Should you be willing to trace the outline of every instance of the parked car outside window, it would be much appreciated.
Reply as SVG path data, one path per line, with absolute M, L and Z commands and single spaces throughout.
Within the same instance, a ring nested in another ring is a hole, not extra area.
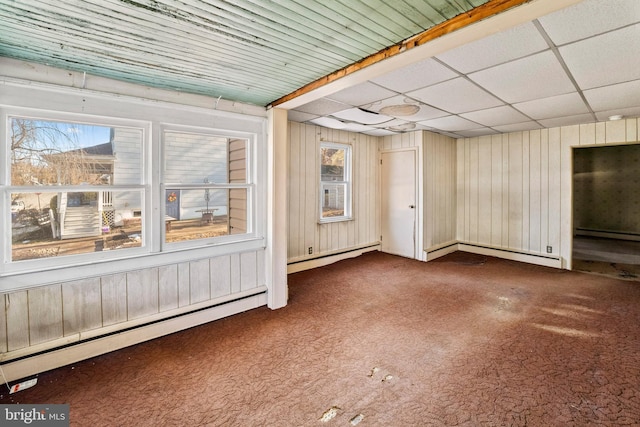
M 25 209 L 25 207 L 24 202 L 20 201 L 12 201 L 11 206 L 11 212 L 12 214 L 16 214 L 21 211 Z

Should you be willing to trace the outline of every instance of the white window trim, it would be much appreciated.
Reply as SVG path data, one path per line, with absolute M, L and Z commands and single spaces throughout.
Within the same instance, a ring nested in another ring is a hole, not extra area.
M 329 142 L 320 142 L 320 151 L 324 148 L 342 149 L 345 150 L 345 165 L 344 169 L 345 181 L 336 181 L 331 183 L 336 184 L 346 184 L 344 207 L 345 214 L 341 216 L 331 217 L 323 217 L 323 206 L 324 200 L 323 187 L 323 183 L 328 181 L 322 181 L 321 166 L 321 156 L 319 152 L 318 157 L 319 170 L 318 193 L 318 197 L 319 203 L 318 208 L 319 224 L 347 221 L 353 220 L 353 194 L 352 169 L 353 147 L 349 144 Z
M 160 181 L 161 195 L 164 195 L 167 189 L 213 189 L 230 189 L 239 188 L 247 190 L 247 233 L 221 236 L 211 238 L 191 240 L 171 243 L 165 241 L 165 231 L 163 227 L 160 242 L 162 251 L 185 249 L 228 243 L 247 241 L 257 237 L 256 230 L 256 185 L 254 179 L 256 175 L 256 164 L 251 160 L 255 158 L 256 142 L 256 135 L 251 133 L 232 131 L 225 131 L 208 128 L 178 125 L 174 124 L 162 124 L 161 129 L 161 164 L 162 164 Z M 246 184 L 227 183 L 221 184 L 212 183 L 208 184 L 190 184 L 165 182 L 165 140 L 164 136 L 166 132 L 172 132 L 228 138 L 242 139 L 246 141 L 246 162 L 247 166 L 246 173 Z M 163 201 L 160 206 L 161 216 L 164 219 L 166 206 Z
M 266 118 L 199 107 L 132 98 L 122 95 L 115 96 L 105 93 L 80 91 L 76 89 L 16 83 L 21 89 L 18 93 L 11 89 L 0 106 L 0 133 L 4 135 L 5 141 L 9 141 L 8 116 L 19 116 L 37 119 L 74 122 L 100 125 L 143 128 L 143 184 L 138 188 L 145 194 L 143 205 L 144 247 L 112 251 L 109 255 L 94 253 L 52 258 L 51 265 L 43 265 L 45 259 L 22 261 L 15 263 L 6 262 L 11 250 L 11 238 L 0 244 L 0 292 L 8 292 L 43 285 L 153 267 L 235 253 L 264 249 L 266 245 L 264 234 L 266 227 L 266 197 L 260 189 L 265 186 L 259 178 L 266 173 L 266 161 L 260 153 L 266 153 Z M 156 229 L 164 230 L 164 222 L 159 220 L 163 197 L 160 192 L 160 132 L 169 117 L 189 125 L 174 125 L 176 129 L 185 128 L 206 130 L 217 134 L 247 139 L 252 145 L 247 173 L 253 176 L 251 204 L 253 229 L 250 236 L 243 234 L 244 239 L 231 238 L 187 248 L 161 246 L 162 236 Z M 5 214 L 0 214 L 0 230 L 11 230 L 9 186 L 10 171 L 6 170 L 0 176 L 0 208 Z M 11 156 L 8 142 L 0 151 L 0 164 L 7 165 Z M 63 105 L 69 111 L 46 110 L 45 106 L 51 109 Z M 43 93 L 51 93 L 48 99 Z M 204 122 L 213 126 L 202 126 Z
M 145 224 L 150 224 L 149 184 L 150 174 L 147 168 L 149 147 L 150 122 L 101 116 L 91 116 L 60 112 L 8 107 L 1 110 L 0 117 L 2 121 L 4 140 L 8 142 L 10 138 L 10 120 L 15 117 L 46 121 L 54 121 L 92 125 L 138 129 L 142 131 L 141 149 L 140 184 L 100 186 L 83 185 L 43 186 L 10 186 L 11 163 L 11 149 L 8 143 L 3 151 L 2 166 L 6 165 L 6 171 L 0 179 L 0 191 L 3 195 L 0 206 L 3 210 L 2 221 L 2 228 L 10 232 L 1 234 L 10 237 L 3 239 L 0 255 L 0 276 L 36 272 L 42 270 L 54 270 L 61 267 L 69 267 L 145 255 L 149 253 L 150 230 Z M 85 192 L 100 191 L 129 191 L 141 193 L 141 204 L 144 208 L 142 232 L 142 246 L 138 247 L 107 251 L 16 261 L 11 261 L 12 248 L 11 233 L 11 219 L 9 211 L 10 197 L 11 193 L 59 192 L 76 192 L 80 190 Z M 4 288 L 0 284 L 0 291 Z

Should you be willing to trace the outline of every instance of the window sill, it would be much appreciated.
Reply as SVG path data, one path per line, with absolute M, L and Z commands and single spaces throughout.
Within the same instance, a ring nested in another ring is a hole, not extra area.
M 339 222 L 343 222 L 354 221 L 354 217 L 337 217 L 333 218 L 321 219 L 318 222 L 319 225 Z

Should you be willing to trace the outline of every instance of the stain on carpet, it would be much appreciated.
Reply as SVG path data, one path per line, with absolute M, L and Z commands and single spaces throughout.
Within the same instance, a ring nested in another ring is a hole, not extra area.
M 630 264 L 623 264 L 598 261 L 576 260 L 574 258 L 572 268 L 573 270 L 582 272 L 607 276 L 619 279 L 635 281 L 640 281 L 640 265 Z

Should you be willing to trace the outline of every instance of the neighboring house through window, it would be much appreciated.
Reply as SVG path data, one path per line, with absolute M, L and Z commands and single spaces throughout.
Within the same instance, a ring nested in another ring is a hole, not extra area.
M 12 203 L 19 203 L 23 208 L 11 216 L 11 247 L 4 259 L 17 269 L 33 266 L 46 267 L 60 264 L 60 257 L 75 257 L 78 262 L 98 252 L 119 252 L 126 249 L 139 249 L 144 246 L 141 222 L 134 231 L 123 227 L 126 220 L 142 214 L 144 195 L 142 160 L 144 129 L 138 128 L 10 116 L 8 120 L 11 149 L 9 185 L 3 188 Z M 123 232 L 112 232 L 120 226 Z
M 189 245 L 189 241 L 199 241 L 215 239 L 221 241 L 237 239 L 239 235 L 251 233 L 253 225 L 248 220 L 253 192 L 247 167 L 247 156 L 249 140 L 212 133 L 194 132 L 167 129 L 163 132 L 164 154 L 164 164 L 163 177 L 166 199 L 165 208 L 166 220 L 174 224 L 166 227 L 165 244 Z
M 76 121 L 73 115 L 67 115 L 72 120 L 44 119 L 38 118 L 7 114 L 9 154 L 5 159 L 8 171 L 0 180 L 0 193 L 8 210 L 0 224 L 2 235 L 8 236 L 0 253 L 0 273 L 19 273 L 137 256 L 254 239 L 256 234 L 254 174 L 255 169 L 249 162 L 254 159 L 255 137 L 251 133 L 190 128 L 183 126 L 164 126 L 161 133 L 162 157 L 159 180 L 152 172 L 154 153 L 148 145 L 149 123 L 96 117 L 96 123 Z M 153 199 L 157 193 L 162 198 L 159 203 Z
M 351 170 L 351 145 L 325 142 L 321 143 L 320 150 L 320 222 L 329 222 L 347 220 L 352 218 L 351 205 L 352 193 Z

